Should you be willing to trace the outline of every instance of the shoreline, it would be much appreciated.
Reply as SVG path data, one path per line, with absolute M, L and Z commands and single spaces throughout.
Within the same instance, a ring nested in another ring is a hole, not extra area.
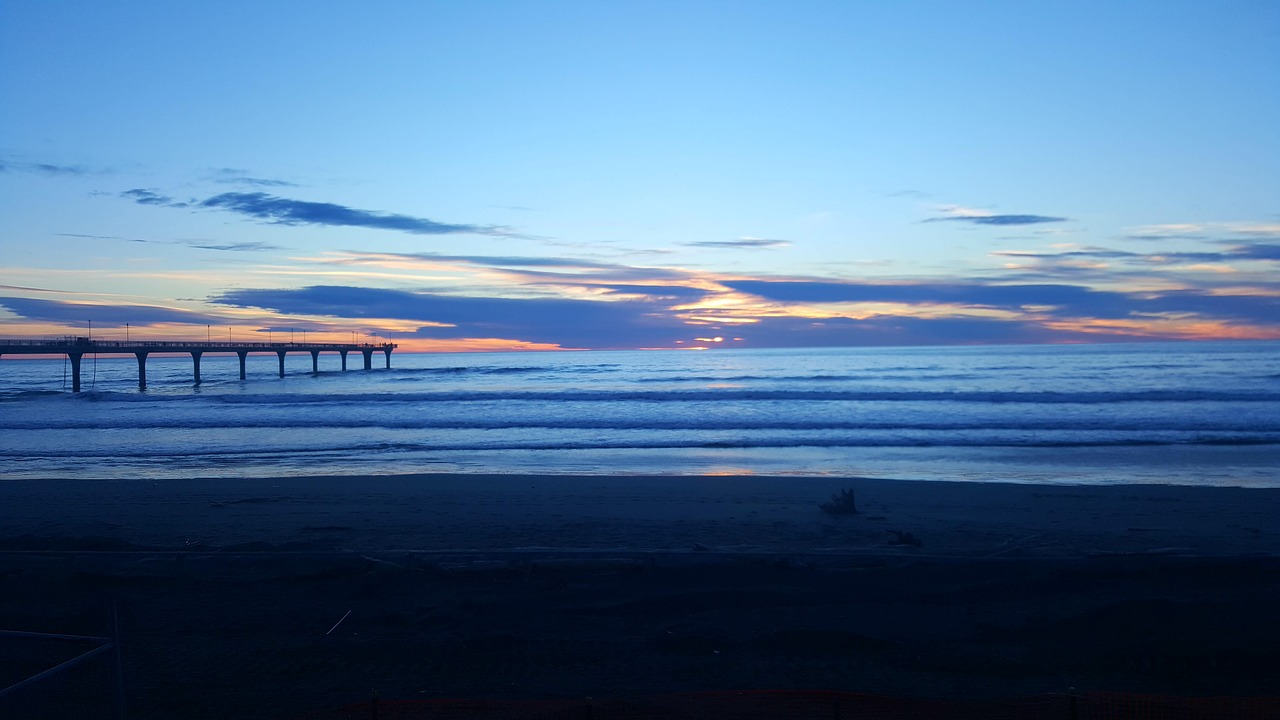
M 1053 485 L 788 476 L 414 474 L 169 480 L 7 480 L 0 483 L 0 549 L 39 549 L 44 541 L 72 550 L 77 537 L 145 550 L 227 549 L 253 542 L 263 549 L 473 551 L 556 550 L 680 551 L 698 547 L 724 552 L 862 552 L 889 549 L 966 557 L 1000 554 L 1079 557 L 1091 554 L 1157 552 L 1192 555 L 1280 555 L 1280 489 L 1167 485 Z M 818 507 L 845 487 L 854 491 L 860 513 L 833 517 Z M 896 543 L 895 530 L 920 540 L 919 548 Z
M 1193 487 L 1280 488 L 1280 443 L 1210 444 L 1132 445 L 1060 447 L 998 446 L 825 447 L 821 446 L 708 448 L 444 449 L 375 455 L 367 460 L 357 449 L 338 456 L 281 455 L 249 453 L 247 459 L 230 450 L 230 454 L 122 457 L 46 457 L 31 462 L 14 457 L 4 479 L 44 481 L 51 478 L 113 480 L 186 481 L 220 464 L 218 478 L 245 480 L 326 477 L 476 476 L 671 477 L 738 476 L 783 479 L 835 479 L 852 476 L 898 481 L 1055 485 L 1173 485 Z

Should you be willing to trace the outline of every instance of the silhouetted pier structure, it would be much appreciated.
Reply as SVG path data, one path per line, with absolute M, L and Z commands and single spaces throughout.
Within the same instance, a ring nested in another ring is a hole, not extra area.
M 364 370 L 372 370 L 372 357 L 375 352 L 385 353 L 386 368 L 390 369 L 391 353 L 398 346 L 392 343 L 339 343 L 245 342 L 131 341 L 112 341 L 96 340 L 86 337 L 68 337 L 54 340 L 0 339 L 0 356 L 11 354 L 66 354 L 72 364 L 73 392 L 81 392 L 81 360 L 85 354 L 134 354 L 138 362 L 139 389 L 147 388 L 146 361 L 148 355 L 154 353 L 186 353 L 192 356 L 195 384 L 201 383 L 200 362 L 204 353 L 235 353 L 239 358 L 240 379 L 246 379 L 246 358 L 251 353 L 276 353 L 279 358 L 279 376 L 284 377 L 285 355 L 291 352 L 309 352 L 312 357 L 312 372 L 317 373 L 319 355 L 323 352 L 335 352 L 341 354 L 342 370 L 347 370 L 347 355 L 351 352 L 360 352 L 364 358 Z

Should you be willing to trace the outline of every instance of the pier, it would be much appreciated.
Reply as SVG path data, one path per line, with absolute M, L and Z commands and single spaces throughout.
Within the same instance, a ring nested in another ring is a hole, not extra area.
M 133 341 L 108 341 L 75 336 L 52 340 L 16 339 L 0 339 L 0 356 L 14 354 L 39 355 L 66 355 L 70 360 L 72 368 L 72 391 L 81 392 L 81 360 L 85 354 L 133 354 L 138 360 L 138 383 L 141 391 L 147 388 L 146 363 L 148 355 L 154 353 L 171 353 L 190 354 L 193 361 L 194 383 L 201 384 L 201 356 L 206 353 L 235 353 L 239 358 L 240 380 L 246 379 L 246 358 L 251 353 L 275 353 L 279 357 L 279 377 L 285 376 L 285 357 L 287 353 L 307 352 L 312 356 L 312 373 L 319 372 L 319 355 L 323 352 L 337 353 L 341 355 L 342 370 L 347 370 L 347 353 L 360 352 L 363 356 L 365 370 L 372 370 L 372 357 L 375 352 L 385 353 L 385 368 L 391 368 L 391 353 L 398 346 L 392 343 L 339 343 L 243 342 Z

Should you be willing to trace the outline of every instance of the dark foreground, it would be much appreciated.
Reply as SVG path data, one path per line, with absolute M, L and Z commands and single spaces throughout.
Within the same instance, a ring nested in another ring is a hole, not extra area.
M 111 607 L 118 608 L 128 718 L 288 718 L 367 699 L 375 689 L 382 698 L 598 698 L 700 690 L 828 689 L 907 697 L 984 698 L 1089 690 L 1196 695 L 1276 695 L 1280 673 L 1280 627 L 1273 602 L 1280 591 L 1280 559 L 1141 555 L 1062 559 L 940 559 L 907 549 L 898 554 L 822 556 L 713 553 L 546 553 L 408 554 L 11 552 L 0 555 L 0 629 L 95 635 L 111 633 Z M 112 665 L 108 655 L 0 700 L 0 717 L 110 717 L 114 703 Z M 78 654 L 84 647 L 68 641 L 0 639 L 0 687 Z

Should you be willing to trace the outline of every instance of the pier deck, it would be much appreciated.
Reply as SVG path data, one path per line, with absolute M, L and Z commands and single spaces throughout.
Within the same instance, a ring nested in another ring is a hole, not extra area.
M 321 352 L 334 352 L 341 355 L 343 371 L 347 370 L 347 353 L 360 352 L 364 358 L 364 370 L 371 370 L 373 352 L 385 353 L 386 368 L 390 368 L 391 353 L 398 345 L 391 343 L 328 343 L 204 341 L 129 341 L 97 340 L 86 337 L 73 336 L 52 340 L 30 339 L 0 339 L 0 356 L 18 354 L 65 355 L 71 360 L 74 392 L 81 392 L 81 358 L 87 354 L 134 355 L 138 361 L 139 389 L 146 390 L 146 358 L 153 353 L 179 353 L 192 355 L 195 384 L 201 383 L 200 364 L 201 356 L 206 353 L 234 353 L 239 356 L 240 379 L 246 379 L 245 366 L 247 355 L 251 353 L 276 353 L 279 358 L 279 376 L 284 377 L 285 356 L 291 352 L 306 352 L 312 355 L 313 372 L 318 372 L 318 358 Z

